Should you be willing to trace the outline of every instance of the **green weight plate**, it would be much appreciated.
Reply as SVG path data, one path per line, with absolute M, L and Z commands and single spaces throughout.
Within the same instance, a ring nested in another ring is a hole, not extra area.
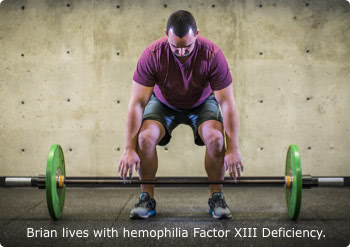
M 65 164 L 64 157 L 62 149 L 59 145 L 56 144 L 51 146 L 48 156 L 47 162 L 46 173 L 46 196 L 48 209 L 51 216 L 54 220 L 58 219 L 62 216 L 62 212 L 64 207 L 65 195 L 65 188 L 57 188 L 57 176 L 60 175 L 65 176 Z
M 286 188 L 286 198 L 288 213 L 290 219 L 295 220 L 298 218 L 301 206 L 302 192 L 302 174 L 300 154 L 299 150 L 297 145 L 290 145 L 287 153 L 285 173 L 286 176 L 292 176 L 292 184 L 291 188 Z

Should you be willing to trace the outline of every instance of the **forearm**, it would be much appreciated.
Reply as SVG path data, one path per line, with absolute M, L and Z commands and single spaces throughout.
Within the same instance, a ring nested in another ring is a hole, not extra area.
M 144 108 L 144 106 L 140 104 L 136 104 L 130 100 L 129 104 L 127 117 L 126 124 L 126 145 L 125 149 L 128 150 L 136 150 L 138 132 L 139 132 L 142 123 L 142 119 Z
M 239 123 L 238 112 L 235 103 L 225 102 L 221 104 L 221 108 L 224 120 L 224 125 L 225 133 L 226 137 L 227 151 L 230 151 L 238 149 L 238 131 Z

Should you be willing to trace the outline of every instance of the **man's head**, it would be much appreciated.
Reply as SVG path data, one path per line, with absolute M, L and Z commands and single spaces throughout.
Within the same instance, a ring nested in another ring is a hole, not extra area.
M 199 31 L 197 28 L 196 22 L 193 16 L 189 11 L 179 10 L 170 15 L 168 19 L 165 32 L 168 38 L 171 49 L 176 56 L 183 57 L 188 56 L 193 50 L 195 46 L 196 36 Z

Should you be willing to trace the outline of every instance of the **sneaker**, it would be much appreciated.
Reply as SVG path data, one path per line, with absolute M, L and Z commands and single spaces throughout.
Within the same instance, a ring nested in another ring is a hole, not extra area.
M 209 213 L 216 219 L 230 218 L 232 217 L 231 212 L 229 208 L 226 203 L 225 198 L 224 198 L 222 193 L 220 192 L 214 192 L 212 196 L 212 198 L 209 198 L 208 203 L 210 208 Z
M 145 219 L 156 214 L 156 209 L 155 211 L 156 205 L 156 201 L 152 198 L 151 198 L 147 192 L 142 192 L 139 198 L 139 200 L 137 204 L 135 204 L 135 208 L 132 209 L 130 213 L 130 218 L 133 219 L 141 219 L 139 218 Z

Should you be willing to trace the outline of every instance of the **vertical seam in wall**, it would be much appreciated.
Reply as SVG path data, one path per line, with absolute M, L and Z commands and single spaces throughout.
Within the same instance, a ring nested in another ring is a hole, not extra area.
M 95 50 L 94 52 L 95 44 L 95 29 L 94 25 L 95 17 L 94 12 L 95 14 L 95 0 L 92 0 L 92 33 L 93 37 L 91 38 L 93 38 L 92 51 L 93 65 L 95 61 Z
M 238 33 L 239 31 L 239 26 L 238 21 L 239 23 L 240 18 L 238 18 L 239 12 L 240 10 L 237 11 L 237 7 L 236 2 L 237 4 L 236 0 L 233 4 L 233 6 L 236 11 L 235 29 L 234 31 L 235 33 L 235 38 L 236 48 L 238 48 L 239 42 L 239 37 L 238 39 L 239 35 Z M 239 53 L 239 49 L 237 49 L 236 53 L 235 51 L 234 63 L 236 66 L 239 56 L 238 51 Z
M 94 81 L 96 80 L 96 72 L 95 68 L 96 64 L 95 43 L 95 20 L 95 0 L 92 0 L 92 42 L 93 40 L 92 49 L 92 59 L 93 59 L 92 63 L 93 69 L 93 76 L 95 80 Z M 94 143 L 89 143 L 90 146 L 89 151 L 91 147 L 94 151 L 92 152 L 91 151 L 90 156 L 90 161 L 93 160 L 93 166 L 94 174 L 96 175 L 98 170 L 97 168 L 98 166 L 96 161 L 96 155 L 97 149 L 92 147 L 96 146 L 95 145 Z M 88 138 L 94 140 L 91 135 L 95 135 L 96 129 L 96 119 L 95 117 L 94 129 L 92 133 L 90 133 L 90 137 Z M 91 154 L 92 153 L 92 154 L 92 158 L 91 155 Z

